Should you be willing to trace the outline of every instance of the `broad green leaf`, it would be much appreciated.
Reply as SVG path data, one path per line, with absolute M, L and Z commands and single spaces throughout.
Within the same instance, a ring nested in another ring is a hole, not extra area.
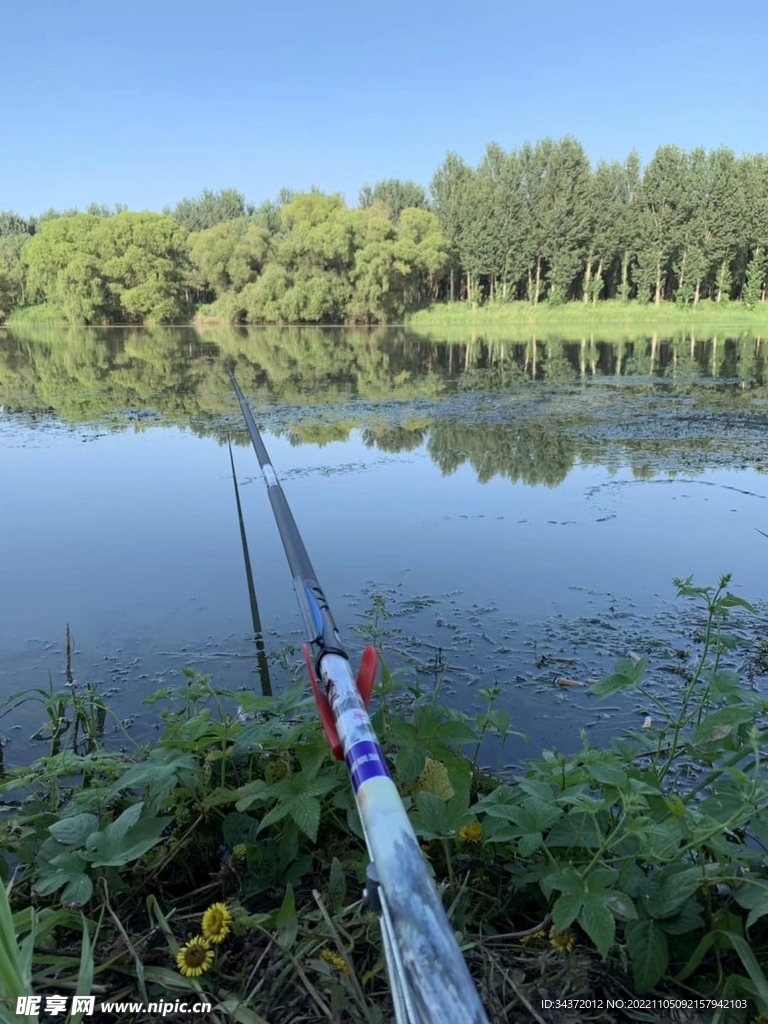
M 583 905 L 578 916 L 578 922 L 593 942 L 603 957 L 607 955 L 613 944 L 615 936 L 615 920 L 611 912 L 606 905 L 605 896 L 591 893 L 584 897 Z
M 730 592 L 728 592 L 719 600 L 719 604 L 723 607 L 729 608 L 734 607 L 741 607 L 756 615 L 757 613 L 756 607 L 744 599 L 734 595 Z
M 131 805 L 122 812 L 119 817 L 106 826 L 99 834 L 101 834 L 105 843 L 110 846 L 118 843 L 124 838 L 130 828 L 134 826 L 140 818 L 145 804 L 141 801 Z
M 420 746 L 408 746 L 400 748 L 395 759 L 395 767 L 398 777 L 405 783 L 410 783 L 416 780 L 424 769 L 426 761 L 426 749 Z
M 555 889 L 565 893 L 583 895 L 587 892 L 582 876 L 574 869 L 569 866 L 554 873 L 549 873 L 541 879 L 541 889 L 547 899 Z
M 520 855 L 526 857 L 530 856 L 544 844 L 543 835 L 540 831 L 535 833 L 527 833 L 520 836 L 517 844 Z
M 579 894 L 564 893 L 556 900 L 552 908 L 552 918 L 555 928 L 559 931 L 563 931 L 577 919 L 584 903 L 586 894 L 582 892 Z
M 316 841 L 320 818 L 321 807 L 320 802 L 316 797 L 306 794 L 290 801 L 289 808 L 290 814 L 295 823 L 313 843 Z
M 643 675 L 648 664 L 648 658 L 644 657 L 636 663 L 630 659 L 621 659 L 616 663 L 614 673 L 591 685 L 590 692 L 600 698 L 608 697 L 636 685 Z
M 77 877 L 72 879 L 65 887 L 61 895 L 62 902 L 66 904 L 73 904 L 79 906 L 86 904 L 91 898 L 93 891 L 93 883 L 89 875 L 82 874 Z
M 235 792 L 238 797 L 235 807 L 239 811 L 246 811 L 255 803 L 263 802 L 267 798 L 269 786 L 263 779 L 256 779 L 238 788 Z
M 515 817 L 511 820 L 516 820 L 523 834 L 547 831 L 563 814 L 562 808 L 551 802 L 547 803 L 534 797 L 527 796 L 515 811 Z
M 591 872 L 586 879 L 586 889 L 591 893 L 596 894 L 604 892 L 615 884 L 618 876 L 618 870 L 611 868 L 597 868 Z
M 626 926 L 625 933 L 636 991 L 640 994 L 650 991 L 656 986 L 663 976 L 669 963 L 669 953 L 667 936 L 661 927 L 651 919 L 645 918 L 629 922 Z
M 606 905 L 616 919 L 625 921 L 636 920 L 638 915 L 633 902 L 626 894 L 617 891 L 605 893 L 604 900 Z
M 600 847 L 602 841 L 602 837 L 595 821 L 592 816 L 580 811 L 575 811 L 566 815 L 556 822 L 547 837 L 547 848 L 562 847 L 566 848 L 581 847 L 589 849 L 596 849 Z
M 698 902 L 690 900 L 683 904 L 678 913 L 670 917 L 659 920 L 659 924 L 668 935 L 684 935 L 697 930 L 705 924 L 702 909 Z
M 762 884 L 749 880 L 738 888 L 735 894 L 736 902 L 742 907 L 750 911 L 745 923 L 747 929 L 758 920 L 768 914 L 768 888 Z
M 142 819 L 125 832 L 121 831 L 110 835 L 107 828 L 104 833 L 98 833 L 92 838 L 92 845 L 88 858 L 94 867 L 119 867 L 139 858 L 163 840 L 163 832 L 173 819 L 169 817 L 153 817 Z
M 528 795 L 534 797 L 543 802 L 548 803 L 552 801 L 554 793 L 552 785 L 533 779 L 523 778 L 519 780 L 517 788 Z
M 614 787 L 621 790 L 625 790 L 628 785 L 628 777 L 626 772 L 614 765 L 596 763 L 587 766 L 587 770 L 590 776 L 597 782 Z
M 230 849 L 241 843 L 252 843 L 256 841 L 259 829 L 259 823 L 256 818 L 248 814 L 232 811 L 224 819 L 222 823 L 222 838 Z
M 57 841 L 69 846 L 84 846 L 89 835 L 98 830 L 99 820 L 96 815 L 84 813 L 65 817 L 49 827 L 49 832 Z
M 658 879 L 660 884 L 658 889 L 650 893 L 650 897 L 644 904 L 644 908 L 650 917 L 657 918 L 664 918 L 674 915 L 678 910 L 703 883 L 702 868 L 696 867 L 684 869 L 667 875 Z

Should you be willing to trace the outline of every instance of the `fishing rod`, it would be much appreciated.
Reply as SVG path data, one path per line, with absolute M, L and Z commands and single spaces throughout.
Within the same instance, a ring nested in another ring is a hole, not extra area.
M 345 760 L 358 808 L 370 860 L 365 896 L 379 917 L 397 1024 L 488 1024 L 488 1020 L 425 861 L 367 712 L 379 659 L 373 646 L 365 649 L 357 679 L 353 674 L 326 597 L 318 579 L 250 409 L 236 379 L 233 366 L 226 365 L 267 487 L 267 492 L 292 575 L 307 638 L 303 651 L 323 727 L 334 757 Z
M 272 690 L 264 639 L 247 540 L 230 438 L 227 439 L 236 503 L 241 542 L 251 613 L 253 632 L 256 649 L 257 664 L 261 682 L 262 696 L 272 696 Z

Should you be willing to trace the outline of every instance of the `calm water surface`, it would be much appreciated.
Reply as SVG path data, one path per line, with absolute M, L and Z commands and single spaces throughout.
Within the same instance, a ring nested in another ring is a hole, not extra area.
M 643 708 L 603 709 L 579 690 L 556 684 L 561 675 L 584 683 L 630 651 L 649 655 L 658 669 L 690 641 L 693 624 L 674 603 L 671 577 L 691 575 L 706 584 L 728 570 L 738 593 L 754 601 L 764 597 L 768 553 L 768 465 L 765 342 L 754 338 L 521 339 L 500 338 L 424 339 L 396 330 L 236 329 L 79 330 L 0 330 L 0 699 L 27 687 L 63 683 L 65 627 L 73 630 L 75 680 L 96 683 L 127 718 L 152 719 L 141 700 L 190 664 L 229 688 L 260 685 L 226 441 L 232 435 L 265 642 L 270 653 L 300 641 L 300 620 L 271 510 L 221 362 L 231 356 L 343 634 L 355 648 L 375 594 L 387 602 L 390 658 L 430 683 L 429 663 L 445 666 L 445 700 L 472 709 L 480 686 L 499 685 L 501 702 L 532 741 L 514 755 L 536 755 L 545 744 L 573 750 L 584 726 L 606 734 L 636 720 Z M 37 723 L 30 715 L 0 721 L 0 732 L 17 758 Z M 275 685 L 286 679 L 273 664 Z

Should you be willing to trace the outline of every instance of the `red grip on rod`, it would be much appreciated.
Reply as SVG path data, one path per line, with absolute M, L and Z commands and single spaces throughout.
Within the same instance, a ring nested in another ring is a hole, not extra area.
M 323 729 L 333 755 L 338 760 L 343 760 L 343 748 L 338 733 L 332 711 L 326 696 L 322 691 L 316 678 L 310 646 L 306 642 L 303 646 L 305 661 L 310 681 L 320 716 Z M 378 654 L 373 646 L 367 646 L 363 653 L 356 681 L 356 686 L 363 702 L 367 706 L 371 697 L 378 668 Z

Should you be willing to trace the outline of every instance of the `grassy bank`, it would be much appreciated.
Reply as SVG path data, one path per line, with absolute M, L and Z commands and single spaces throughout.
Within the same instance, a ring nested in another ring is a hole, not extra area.
M 1 324 L 5 326 L 10 327 L 47 323 L 60 323 L 67 326 L 66 319 L 60 310 L 51 303 L 41 303 L 19 308 L 12 311 Z
M 478 307 L 465 302 L 449 303 L 436 303 L 412 313 L 406 318 L 408 326 L 420 332 L 446 327 L 479 328 L 529 328 L 533 326 L 552 329 L 587 328 L 613 325 L 637 331 L 649 331 L 662 328 L 693 329 L 701 331 L 714 331 L 725 328 L 768 331 L 768 303 L 757 304 L 752 310 L 740 303 L 726 303 L 700 302 L 696 308 L 670 303 L 656 305 L 610 300 L 593 305 L 574 302 L 557 305 L 542 303 L 535 307 L 526 302 L 492 303 Z
M 312 704 L 301 683 L 276 698 L 218 690 L 190 671 L 180 683 L 147 700 L 158 707 L 158 733 L 151 745 L 136 743 L 118 726 L 121 750 L 102 740 L 111 714 L 93 688 L 76 686 L 17 694 L 5 711 L 37 701 L 47 752 L 31 764 L 1 768 L 0 821 L 8 900 L 0 893 L 0 1022 L 12 1024 L 17 996 L 95 992 L 100 1000 L 203 1000 L 213 1007 L 197 1021 L 263 1024 L 333 1021 L 374 1024 L 390 1019 L 391 1008 L 377 919 L 360 899 L 367 859 L 345 768 L 331 759 Z M 678 597 L 701 603 L 701 635 L 675 699 L 666 705 L 645 680 L 646 661 L 620 661 L 612 675 L 591 687 L 596 700 L 628 692 L 649 714 L 642 728 L 603 751 L 589 746 L 570 758 L 548 750 L 512 780 L 493 776 L 476 763 L 483 737 L 494 733 L 502 747 L 514 724 L 494 703 L 499 691 L 483 690 L 484 710 L 467 716 L 440 707 L 439 688 L 425 693 L 384 671 L 373 721 L 493 1024 L 553 1019 L 540 1011 L 542 998 L 575 1000 L 558 1014 L 560 1024 L 674 1019 L 652 1009 L 649 1017 L 627 1009 L 631 997 L 700 1002 L 683 1020 L 744 1024 L 768 1013 L 768 783 L 762 766 L 766 701 L 720 662 L 740 640 L 727 629 L 733 607 L 750 608 L 727 591 L 728 577 L 708 591 L 677 580 Z M 364 638 L 385 645 L 375 603 Z M 768 646 L 750 655 L 768 660 Z M 123 1013 L 119 1021 L 150 1021 Z M 606 999 L 628 1001 L 608 1010 Z

